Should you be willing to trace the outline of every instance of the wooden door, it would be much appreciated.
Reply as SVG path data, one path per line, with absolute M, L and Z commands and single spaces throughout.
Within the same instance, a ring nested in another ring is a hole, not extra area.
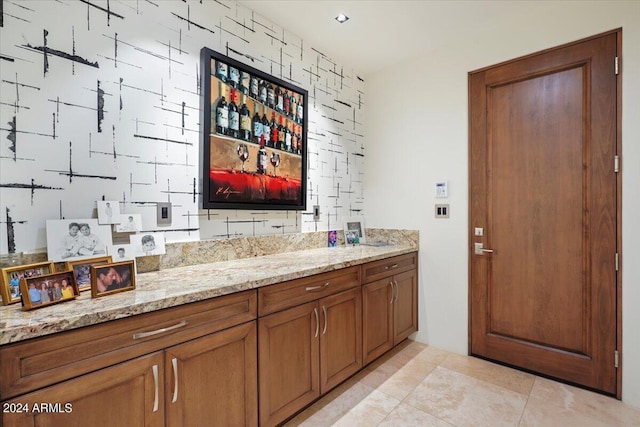
M 102 427 L 125 426 L 155 427 L 164 425 L 163 354 L 158 352 L 72 379 L 16 398 L 8 402 L 17 404 L 24 409 L 28 404 L 28 412 L 2 414 L 3 425 L 9 427 L 57 427 L 80 426 Z
M 257 341 L 256 322 L 253 321 L 181 344 L 166 350 L 166 364 L 165 362 L 167 426 L 171 427 L 208 426 L 258 426 L 257 411 Z
M 394 346 L 408 337 L 418 329 L 417 280 L 417 270 L 411 270 L 393 276 L 393 280 L 395 288 L 395 294 L 393 308 L 393 315 L 394 319 L 393 326 L 393 340 Z
M 313 401 L 320 395 L 319 378 L 319 352 L 320 316 L 317 302 L 312 302 L 260 318 L 258 322 L 259 396 L 259 411 L 260 425 L 264 427 L 276 425 Z
M 393 302 L 392 300 L 394 295 L 392 278 L 388 277 L 367 284 L 362 286 L 363 304 L 363 363 L 366 365 L 380 356 L 393 347 Z
M 619 31 L 602 35 L 470 73 L 470 353 L 610 393 L 618 392 L 614 354 L 617 347 L 617 276 L 616 267 L 619 183 L 614 168 L 619 143 L 617 139 L 617 77 L 614 66 L 619 49 Z M 486 251 L 476 252 L 475 243 L 481 243 Z
M 362 296 L 360 287 L 324 298 L 319 301 L 321 317 L 320 346 L 320 388 L 322 395 L 361 369 L 362 365 Z

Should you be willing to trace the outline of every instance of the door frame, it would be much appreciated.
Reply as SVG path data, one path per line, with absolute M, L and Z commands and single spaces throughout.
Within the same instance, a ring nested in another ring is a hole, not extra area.
M 622 200 L 622 57 L 622 27 L 585 38 L 522 56 L 468 72 L 468 79 L 470 83 L 470 75 L 522 60 L 589 41 L 607 35 L 616 34 L 616 55 L 618 59 L 618 73 L 616 77 L 616 152 L 620 160 L 620 166 L 616 178 L 616 219 L 617 223 L 616 234 L 616 249 L 618 256 L 618 268 L 616 272 L 616 347 L 619 356 L 616 374 L 616 390 L 615 397 L 620 401 L 622 397 L 622 370 L 623 364 L 622 343 Z M 471 314 L 472 304 L 472 262 L 474 254 L 474 226 L 471 222 L 473 202 L 471 175 L 472 161 L 471 157 L 472 119 L 470 111 L 468 117 L 468 185 L 469 191 L 468 198 L 468 354 L 471 355 L 472 341 L 472 318 Z M 470 108 L 472 94 L 469 85 L 468 92 L 468 108 Z

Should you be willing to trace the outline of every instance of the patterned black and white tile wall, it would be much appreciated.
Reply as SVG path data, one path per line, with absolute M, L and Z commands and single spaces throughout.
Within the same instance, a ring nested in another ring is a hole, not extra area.
M 0 0 L 0 254 L 39 251 L 46 247 L 45 220 L 63 218 L 95 217 L 95 200 L 120 200 L 120 212 L 141 214 L 145 231 L 164 231 L 167 241 L 179 241 L 341 229 L 344 217 L 361 215 L 363 203 L 362 166 L 364 159 L 364 81 L 347 65 L 339 64 L 306 42 L 236 2 L 212 0 Z M 201 190 L 199 116 L 200 94 L 199 50 L 205 46 L 309 90 L 308 177 L 308 211 L 276 211 L 199 210 Z M 172 226 L 163 228 L 156 225 L 156 203 L 168 201 L 173 205 Z M 311 206 L 320 205 L 321 219 L 315 223 Z

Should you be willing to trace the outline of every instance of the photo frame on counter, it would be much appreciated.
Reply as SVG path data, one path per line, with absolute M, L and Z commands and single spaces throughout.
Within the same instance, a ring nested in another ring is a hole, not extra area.
M 92 298 L 105 296 L 135 289 L 135 270 L 134 261 L 119 262 L 101 265 L 91 265 L 91 290 Z
M 90 267 L 93 265 L 98 265 L 112 263 L 113 261 L 111 256 L 102 256 L 104 257 L 99 257 L 82 260 L 66 261 L 64 269 L 73 271 L 74 276 L 79 291 L 82 291 L 91 289 L 91 271 Z
M 350 218 L 346 218 L 344 221 L 344 227 L 345 245 L 351 245 L 364 244 L 366 241 L 366 236 L 365 232 L 364 219 L 361 217 L 354 217 Z
M 63 262 L 69 260 L 75 260 L 92 258 L 98 256 L 106 255 L 106 245 L 112 244 L 111 225 L 99 225 L 97 219 L 64 219 L 62 220 L 46 220 L 46 226 L 47 248 L 48 257 L 51 261 L 58 262 Z
M 0 269 L 0 292 L 2 300 L 2 305 L 6 305 L 21 302 L 21 294 L 20 283 L 21 279 L 40 276 L 54 272 L 54 263 L 49 261 L 24 265 L 7 267 Z
M 69 270 L 68 271 L 60 272 L 33 277 L 23 278 L 20 284 L 23 307 L 25 311 L 42 308 L 51 305 L 75 299 L 80 294 L 74 276 L 73 271 Z
M 306 210 L 307 164 L 307 135 L 308 91 L 288 81 L 280 79 L 207 48 L 201 51 L 202 85 L 201 107 L 202 167 L 201 175 L 203 183 L 202 208 L 207 209 L 258 209 Z

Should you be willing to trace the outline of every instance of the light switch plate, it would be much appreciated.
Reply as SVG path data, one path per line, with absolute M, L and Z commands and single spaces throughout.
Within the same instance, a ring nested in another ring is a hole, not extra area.
M 169 202 L 157 202 L 157 226 L 164 225 L 171 225 L 172 221 L 172 204 Z
M 435 207 L 435 218 L 449 218 L 449 204 L 436 204 Z
M 314 205 L 313 208 L 313 215 L 314 221 L 319 221 L 320 219 L 320 209 L 319 205 Z

